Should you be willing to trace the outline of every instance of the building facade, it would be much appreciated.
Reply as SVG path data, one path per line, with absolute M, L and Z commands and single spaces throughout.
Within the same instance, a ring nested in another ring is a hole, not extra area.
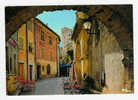
M 60 39 L 58 35 L 54 32 L 47 26 L 42 23 L 42 22 L 37 19 L 35 19 L 35 30 L 36 46 L 36 59 L 37 69 L 36 67 L 37 73 L 37 78 L 50 77 L 56 76 L 59 72 L 58 73 L 59 69 L 59 45 L 58 47 L 60 40 Z
M 27 30 L 27 26 L 26 23 L 24 24 L 19 28 L 17 32 L 18 32 L 18 61 L 19 75 L 20 80 L 27 80 L 28 78 L 28 74 L 27 76 L 28 72 L 27 74 L 28 67 L 27 62 L 27 47 L 26 36 L 27 32 L 26 34 Z
M 18 46 L 17 41 L 17 33 L 16 31 L 6 43 L 6 70 L 8 74 L 16 74 L 14 75 L 18 74 L 18 65 L 17 61 L 18 59 L 17 50 Z
M 19 59 L 18 57 L 19 74 L 20 79 L 29 80 L 35 80 L 35 71 L 36 67 L 35 62 L 35 44 L 34 39 L 35 41 L 34 32 L 34 24 L 33 19 L 31 19 L 29 20 L 21 26 L 18 30 L 18 55 Z
M 35 48 L 35 36 L 34 23 L 34 19 L 33 18 L 29 20 L 28 20 L 26 24 L 27 26 L 27 32 L 26 36 L 27 40 L 27 58 L 28 72 L 27 70 L 28 74 L 28 80 L 35 80 L 36 70 L 36 65 L 35 58 L 36 54 L 35 56 L 36 53 Z

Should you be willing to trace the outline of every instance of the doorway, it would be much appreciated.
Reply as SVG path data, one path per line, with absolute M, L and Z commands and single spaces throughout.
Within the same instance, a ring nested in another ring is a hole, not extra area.
M 37 79 L 40 79 L 41 72 L 40 65 L 37 65 Z
M 19 63 L 19 77 L 22 81 L 23 79 L 23 68 L 24 64 L 23 63 Z
M 31 65 L 29 65 L 29 79 L 32 80 L 33 79 L 32 76 L 33 72 L 32 74 L 33 66 Z
M 47 74 L 50 75 L 50 70 L 51 72 L 50 68 L 50 64 L 48 64 L 47 67 Z

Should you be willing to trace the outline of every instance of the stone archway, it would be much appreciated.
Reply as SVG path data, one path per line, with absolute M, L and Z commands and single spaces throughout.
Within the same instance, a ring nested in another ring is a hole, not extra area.
M 35 6 L 17 7 L 6 7 L 5 11 L 6 21 L 6 39 L 7 41 L 9 37 L 25 22 L 29 19 L 36 16 L 44 11 L 48 11 L 63 10 L 75 10 L 80 11 L 88 15 L 88 16 L 92 16 L 94 15 L 99 19 L 110 29 L 109 31 L 114 33 L 118 40 L 120 44 L 120 47 L 125 48 L 133 49 L 133 25 L 132 20 L 133 22 L 132 11 L 132 5 L 86 5 L 88 6 L 80 5 L 76 5 L 72 6 Z

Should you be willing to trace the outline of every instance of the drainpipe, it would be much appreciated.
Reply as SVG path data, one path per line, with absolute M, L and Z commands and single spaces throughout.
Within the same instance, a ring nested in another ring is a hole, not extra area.
M 36 74 L 37 76 L 36 71 L 37 71 L 36 68 L 37 70 L 36 61 L 36 26 L 35 19 L 33 19 L 34 25 L 33 23 L 34 27 L 34 31 L 33 29 L 34 33 L 34 63 L 35 61 L 34 65 L 35 69 L 34 67 L 35 75 L 35 80 L 37 80 L 36 76 L 37 78 Z
M 73 72 L 72 73 L 72 79 L 73 81 L 75 76 L 75 82 L 77 80 L 77 76 L 75 70 L 76 56 L 75 58 L 76 54 L 76 48 L 75 41 L 73 41 L 73 48 L 74 46 L 73 50 L 73 54 L 74 58 L 73 62 L 72 71 L 75 71 Z
M 36 58 L 36 23 L 34 18 L 34 50 L 35 58 L 34 56 L 35 68 L 35 80 L 37 80 L 37 76 L 36 71 L 37 71 Z
M 18 41 L 18 30 L 17 33 L 17 48 L 16 46 L 17 50 L 17 76 L 19 79 L 19 54 Z
M 81 38 L 81 68 L 82 74 L 82 78 L 83 80 L 84 70 L 84 65 L 83 52 L 83 42 Z
M 27 79 L 25 80 L 28 80 L 28 33 L 27 26 L 27 22 L 26 25 L 26 63 L 27 69 L 26 67 L 27 72 L 26 75 L 27 75 Z
M 59 78 L 59 45 L 57 44 L 59 44 L 57 40 L 56 41 L 57 45 L 56 43 L 56 50 L 57 54 L 56 52 L 57 65 L 57 75 Z

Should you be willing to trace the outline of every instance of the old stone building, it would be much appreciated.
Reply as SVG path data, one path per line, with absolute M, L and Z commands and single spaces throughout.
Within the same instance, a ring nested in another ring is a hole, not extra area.
M 63 52 L 63 56 L 66 57 L 67 55 L 67 51 L 72 50 L 72 42 L 71 38 L 72 34 L 72 29 L 65 27 L 63 28 L 62 29 L 62 34 L 61 32 L 62 36 L 62 44 Z
M 58 35 L 47 26 L 45 25 L 39 20 L 35 18 L 35 31 L 36 47 L 36 58 L 37 70 L 36 68 L 37 72 L 37 78 L 51 77 L 56 76 L 59 72 L 58 73 L 59 69 L 59 45 L 60 39 Z
M 35 36 L 34 23 L 34 19 L 32 18 L 26 22 L 27 26 L 27 32 L 26 36 L 27 40 L 27 57 L 28 71 L 27 70 L 28 74 L 28 80 L 35 80 L 36 78 L 35 79 L 36 71 L 36 67 L 35 56 L 36 58 L 35 52 L 36 54 L 35 45 Z
M 27 80 L 28 78 L 28 76 L 27 73 L 28 75 L 27 70 L 28 67 L 27 62 L 27 48 L 26 35 L 27 33 L 26 32 L 27 28 L 26 23 L 24 24 L 17 30 L 18 34 L 18 60 L 19 72 L 19 76 L 20 80 Z
M 117 39 L 113 32 L 110 32 L 104 23 L 94 16 L 88 16 L 83 13 L 78 12 L 76 13 L 77 17 L 77 21 L 72 38 L 73 39 L 74 47 L 74 57 L 75 55 L 74 64 L 77 76 L 77 81 L 83 83 L 84 78 L 84 74 L 85 74 L 95 80 L 95 84 L 97 89 L 101 89 L 102 90 L 106 93 L 112 93 L 129 92 L 133 92 L 133 65 L 131 60 L 133 54 L 129 52 L 128 54 L 128 48 L 125 52 L 125 48 L 120 47 L 120 43 Z M 86 30 L 89 28 L 90 26 L 90 30 Z M 87 26 L 85 25 L 87 22 Z M 127 51 L 127 55 L 126 57 L 126 53 Z M 88 25 L 91 24 L 91 26 Z
M 19 75 L 20 79 L 27 80 L 35 80 L 35 71 L 36 67 L 35 60 L 35 43 L 34 39 L 35 41 L 34 32 L 34 23 L 32 18 L 25 22 L 17 31 L 18 33 L 18 59 L 19 71 Z

